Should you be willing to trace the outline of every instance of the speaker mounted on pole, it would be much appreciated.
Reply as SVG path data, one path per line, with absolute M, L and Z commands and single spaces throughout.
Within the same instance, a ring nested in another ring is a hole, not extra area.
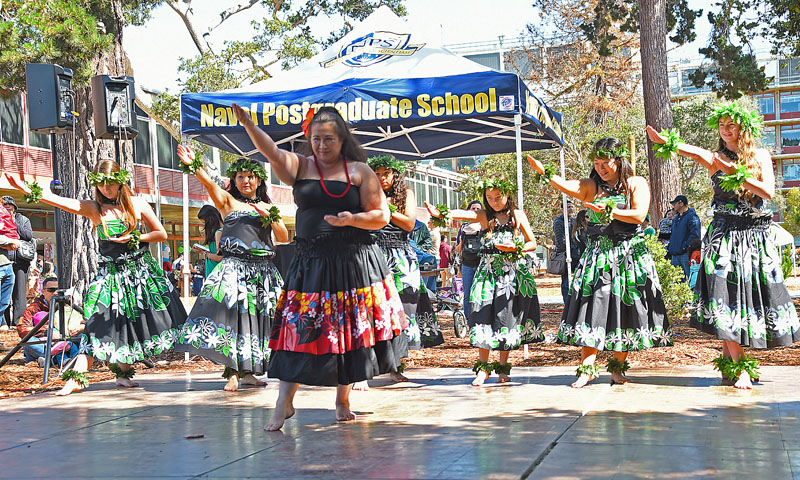
M 93 114 L 97 139 L 117 139 L 124 138 L 130 140 L 138 135 L 134 105 L 135 94 L 133 77 L 127 76 L 114 77 L 106 75 L 98 75 L 91 78 Z
M 26 68 L 26 84 L 29 119 L 29 129 L 37 133 L 50 134 L 63 134 L 72 131 L 74 127 L 74 101 L 72 89 L 73 71 L 55 64 L 49 64 L 27 63 Z

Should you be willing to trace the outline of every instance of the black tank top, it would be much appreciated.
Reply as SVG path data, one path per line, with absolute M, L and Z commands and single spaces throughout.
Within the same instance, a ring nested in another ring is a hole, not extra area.
M 361 212 L 359 187 L 352 184 L 346 195 L 340 198 L 331 197 L 323 190 L 319 179 L 302 179 L 295 181 L 293 188 L 294 201 L 297 206 L 296 219 L 296 235 L 298 239 L 310 240 L 321 235 L 333 233 L 342 233 L 347 230 L 361 230 L 354 227 L 335 227 L 324 220 L 324 215 L 336 215 L 340 212 L 347 211 L 355 214 Z M 325 186 L 332 195 L 341 195 L 347 186 L 346 182 L 335 180 L 325 180 Z

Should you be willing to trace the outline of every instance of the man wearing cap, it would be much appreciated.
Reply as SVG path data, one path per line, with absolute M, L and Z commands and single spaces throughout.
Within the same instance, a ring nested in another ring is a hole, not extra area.
M 676 213 L 675 217 L 673 218 L 672 229 L 667 249 L 671 256 L 671 261 L 672 265 L 680 266 L 684 271 L 685 277 L 688 282 L 689 272 L 689 254 L 688 247 L 693 239 L 700 239 L 700 221 L 694 209 L 688 207 L 688 200 L 686 196 L 682 195 L 677 195 L 671 203 Z
M 5 311 L 5 323 L 10 327 L 16 324 L 26 307 L 27 303 L 27 279 L 31 261 L 23 259 L 14 252 L 11 252 L 9 256 L 13 263 L 13 267 L 15 275 L 15 279 L 11 297 L 11 306 Z M 7 195 L 2 197 L 3 203 L 8 211 L 14 218 L 17 228 L 19 239 L 25 241 L 31 241 L 33 237 L 32 227 L 29 219 L 18 211 L 17 206 L 13 197 Z

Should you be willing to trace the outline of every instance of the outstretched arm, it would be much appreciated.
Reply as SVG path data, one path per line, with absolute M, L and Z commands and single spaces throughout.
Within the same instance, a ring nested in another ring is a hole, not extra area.
M 221 213 L 223 217 L 232 211 L 232 203 L 233 197 L 226 191 L 219 186 L 210 176 L 207 172 L 204 167 L 200 167 L 195 171 L 195 176 L 206 189 L 212 201 Z M 188 146 L 178 145 L 178 157 L 185 165 L 190 165 L 195 157 L 195 153 Z
M 470 210 L 454 209 L 449 211 L 451 219 L 460 220 L 466 220 L 472 222 L 480 222 L 482 231 L 488 228 L 488 221 L 485 210 L 474 211 Z M 425 202 L 426 210 L 434 217 L 441 218 L 441 214 L 435 206 L 426 201 Z
M 566 180 L 557 175 L 553 175 L 550 180 L 550 185 L 562 192 L 584 202 L 593 200 L 597 193 L 596 188 L 596 184 L 593 180 L 586 178 L 578 180 Z M 529 165 L 540 175 L 545 173 L 544 167 L 542 163 L 530 155 L 527 158 Z
M 238 121 L 242 124 L 251 140 L 260 153 L 268 159 L 277 177 L 287 185 L 292 186 L 296 180 L 295 176 L 300 165 L 300 159 L 298 155 L 278 148 L 274 141 L 263 131 L 254 124 L 249 113 L 236 104 L 233 104 L 233 109 Z
M 714 165 L 712 159 L 713 152 L 693 145 L 682 143 L 678 143 L 678 153 L 691 159 L 707 169 L 713 174 L 717 169 Z M 648 125 L 647 128 L 647 133 L 649 138 L 653 143 L 662 144 L 666 143 L 666 139 L 652 127 Z
M 81 200 L 63 197 L 54 194 L 43 188 L 41 201 L 70 213 L 80 215 L 89 218 L 95 224 L 100 224 L 100 215 L 95 201 Z M 6 178 L 12 187 L 27 195 L 32 192 L 24 183 L 8 173 L 5 173 Z

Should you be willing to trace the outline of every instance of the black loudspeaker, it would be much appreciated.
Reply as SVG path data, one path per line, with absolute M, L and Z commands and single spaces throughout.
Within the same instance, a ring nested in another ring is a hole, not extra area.
M 26 68 L 26 78 L 27 100 L 29 116 L 29 129 L 36 132 L 45 134 L 56 133 L 65 133 L 72 130 L 74 126 L 74 117 L 72 113 L 74 106 L 72 91 L 72 82 L 73 74 L 72 70 L 53 64 L 41 64 L 27 63 Z
M 97 138 L 106 139 L 124 138 L 129 140 L 137 137 L 136 120 L 134 105 L 135 94 L 134 87 L 134 79 L 130 76 L 113 77 L 106 75 L 93 76 L 91 81 L 92 93 L 93 114 Z

